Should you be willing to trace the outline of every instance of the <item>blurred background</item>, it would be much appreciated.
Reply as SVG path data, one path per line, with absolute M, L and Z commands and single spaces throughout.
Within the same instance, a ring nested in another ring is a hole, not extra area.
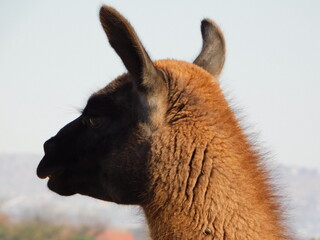
M 99 22 L 98 11 L 102 4 L 111 5 L 127 17 L 134 27 L 152 59 L 173 58 L 192 62 L 200 51 L 202 43 L 200 25 L 202 19 L 208 17 L 216 21 L 224 33 L 227 45 L 227 55 L 225 67 L 220 80 L 223 89 L 232 106 L 240 110 L 240 116 L 249 133 L 258 133 L 258 141 L 264 150 L 271 153 L 267 163 L 275 172 L 275 181 L 285 198 L 284 203 L 291 228 L 302 239 L 320 238 L 320 107 L 320 68 L 319 64 L 320 48 L 320 1 L 314 0 L 253 1 L 207 0 L 190 1 L 176 0 L 149 1 L 145 0 L 130 1 L 120 0 L 55 0 L 0 0 L 0 239 L 12 240 L 18 234 L 24 235 L 24 239 L 59 239 L 86 240 L 145 239 L 146 231 L 143 215 L 139 208 L 121 206 L 81 196 L 61 197 L 47 189 L 46 181 L 38 179 L 35 174 L 36 167 L 43 155 L 42 144 L 68 122 L 77 117 L 91 93 L 103 87 L 116 77 L 126 71 L 121 61 L 110 46 Z

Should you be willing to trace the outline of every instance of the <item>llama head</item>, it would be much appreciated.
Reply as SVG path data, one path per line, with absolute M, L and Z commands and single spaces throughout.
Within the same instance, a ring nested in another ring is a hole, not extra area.
M 188 104 L 195 105 L 205 104 L 195 85 L 199 84 L 205 89 L 213 84 L 217 85 L 215 80 L 219 75 L 223 66 L 225 54 L 224 40 L 219 28 L 211 21 L 207 19 L 203 20 L 201 27 L 203 42 L 203 49 L 193 64 L 170 60 L 152 62 L 129 22 L 115 10 L 111 7 L 103 6 L 100 11 L 100 20 L 111 45 L 120 57 L 129 72 L 117 78 L 104 88 L 92 95 L 82 113 L 79 117 L 65 126 L 53 137 L 44 143 L 45 155 L 37 168 L 37 173 L 40 178 L 49 177 L 48 187 L 59 194 L 68 196 L 77 193 L 108 201 L 125 204 L 142 204 L 148 200 L 149 196 L 148 188 L 150 173 L 150 159 L 152 139 L 152 135 L 160 129 L 169 128 L 176 118 L 182 120 L 183 116 L 177 117 L 182 109 L 188 108 Z M 183 101 L 182 95 L 191 101 Z

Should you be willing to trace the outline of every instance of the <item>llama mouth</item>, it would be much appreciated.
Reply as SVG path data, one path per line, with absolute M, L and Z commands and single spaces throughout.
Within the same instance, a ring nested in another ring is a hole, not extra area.
M 64 171 L 62 169 L 58 169 L 56 170 L 45 177 L 46 178 L 52 179 L 61 176 Z
M 63 172 L 63 169 L 59 168 L 56 168 L 52 169 L 54 168 L 47 169 L 39 168 L 38 166 L 37 172 L 37 176 L 42 179 L 50 178 L 48 179 L 54 178 L 59 175 Z
M 49 179 L 47 185 L 50 190 L 60 195 L 65 196 L 70 196 L 76 194 L 76 190 L 75 192 L 73 188 L 71 183 L 70 185 L 70 180 L 67 173 L 64 173 L 66 172 L 62 170 L 60 171 L 54 172 L 54 173 L 47 176 Z
M 44 179 L 48 178 L 48 180 L 47 185 L 49 189 L 59 194 L 59 195 L 68 196 L 73 195 L 76 193 L 73 189 L 70 184 L 70 180 L 68 176 L 68 172 L 66 168 L 56 163 L 55 159 L 46 155 L 45 155 L 39 164 L 37 170 L 37 176 L 42 179 Z

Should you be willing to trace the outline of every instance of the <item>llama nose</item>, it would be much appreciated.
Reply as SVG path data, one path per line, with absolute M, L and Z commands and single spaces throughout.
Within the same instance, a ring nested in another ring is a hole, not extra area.
M 51 138 L 45 142 L 43 146 L 45 154 L 51 151 L 52 151 L 54 143 L 54 139 L 53 137 Z

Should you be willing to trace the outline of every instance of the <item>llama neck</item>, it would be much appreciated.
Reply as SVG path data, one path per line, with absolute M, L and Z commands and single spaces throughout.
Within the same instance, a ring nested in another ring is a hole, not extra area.
M 228 136 L 219 135 L 208 129 L 196 130 L 196 138 L 190 139 L 185 136 L 186 129 L 177 132 L 161 133 L 153 145 L 153 153 L 157 153 L 151 163 L 154 163 L 151 182 L 154 194 L 151 203 L 144 206 L 146 217 L 149 224 L 151 235 L 153 240 L 176 239 L 221 239 L 225 240 L 232 239 L 278 239 L 288 239 L 283 235 L 284 229 L 280 224 L 278 207 L 273 198 L 271 187 L 266 183 L 266 175 L 258 166 L 257 158 L 242 135 Z M 167 149 L 162 149 L 161 146 L 171 146 Z

